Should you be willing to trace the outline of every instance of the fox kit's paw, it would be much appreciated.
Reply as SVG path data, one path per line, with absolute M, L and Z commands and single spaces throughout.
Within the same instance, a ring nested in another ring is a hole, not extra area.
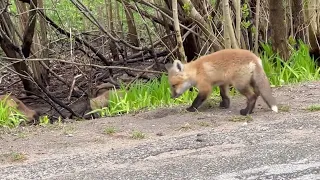
M 220 102 L 220 108 L 226 109 L 230 107 L 230 101 L 226 100 L 224 100 Z
M 255 112 L 251 111 L 250 113 L 247 109 L 241 109 L 240 112 L 241 115 L 245 116 L 249 114 L 253 114 Z
M 248 114 L 248 110 L 246 109 L 241 109 L 240 112 L 241 115 L 246 116 Z
M 190 112 L 195 112 L 197 109 L 196 108 L 191 106 L 191 107 L 186 108 L 187 111 Z

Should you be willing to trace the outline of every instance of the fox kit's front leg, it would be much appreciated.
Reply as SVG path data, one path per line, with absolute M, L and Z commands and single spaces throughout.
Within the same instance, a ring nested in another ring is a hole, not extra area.
M 187 111 L 191 112 L 195 112 L 203 103 L 208 97 L 210 94 L 211 90 L 211 86 L 209 85 L 197 85 L 197 87 L 199 91 L 198 95 L 197 96 L 194 100 L 191 106 L 186 109 Z

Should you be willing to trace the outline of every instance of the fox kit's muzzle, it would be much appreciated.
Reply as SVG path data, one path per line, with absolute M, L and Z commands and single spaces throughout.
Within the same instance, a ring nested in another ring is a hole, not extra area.
M 178 98 L 181 94 L 179 94 L 174 91 L 173 91 L 171 95 L 171 98 L 176 99 L 174 98 Z

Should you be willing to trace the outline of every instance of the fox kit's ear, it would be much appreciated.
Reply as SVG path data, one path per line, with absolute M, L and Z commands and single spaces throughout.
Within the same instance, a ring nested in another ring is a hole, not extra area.
M 174 65 L 172 63 L 169 63 L 165 64 L 165 67 L 168 72 L 172 67 Z
M 184 67 L 184 66 L 180 60 L 174 60 L 173 65 L 173 66 L 177 72 L 179 72 L 183 71 Z

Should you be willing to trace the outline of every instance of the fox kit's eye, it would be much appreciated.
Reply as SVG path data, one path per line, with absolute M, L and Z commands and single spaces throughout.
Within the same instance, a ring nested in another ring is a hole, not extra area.
M 177 85 L 172 85 L 172 89 L 173 87 L 175 90 L 176 86 Z

